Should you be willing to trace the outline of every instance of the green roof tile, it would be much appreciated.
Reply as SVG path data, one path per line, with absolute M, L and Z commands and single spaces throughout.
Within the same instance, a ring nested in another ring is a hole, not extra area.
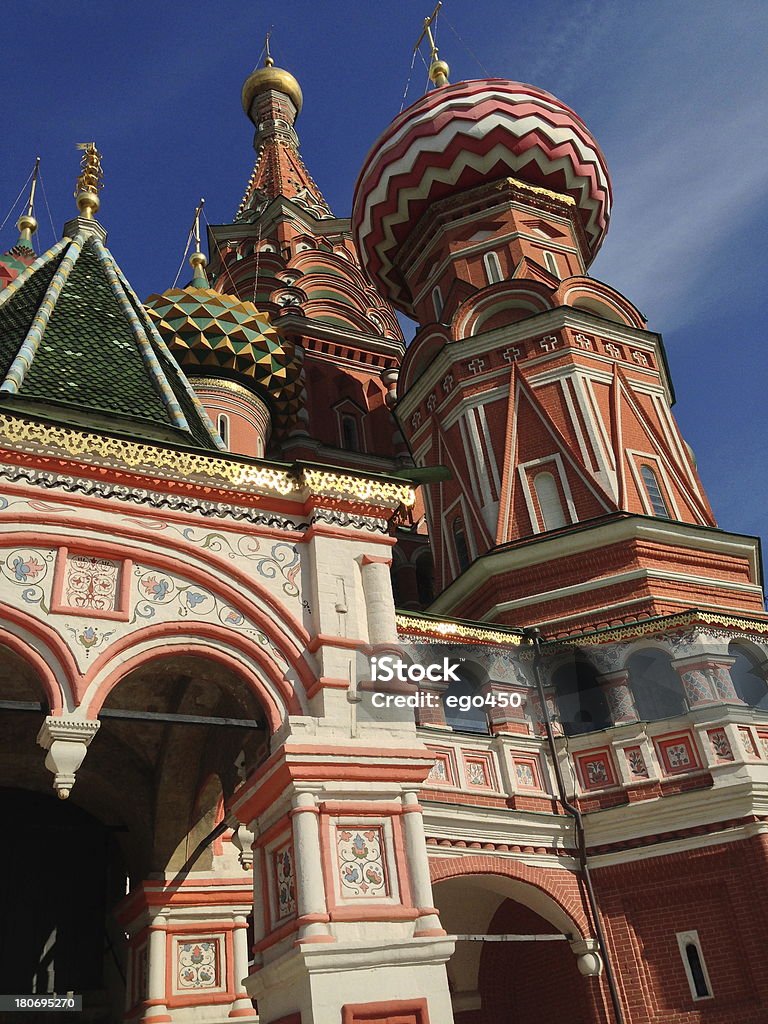
M 89 411 L 98 414 L 97 423 L 107 416 L 117 429 L 139 437 L 174 436 L 207 449 L 215 448 L 209 421 L 177 363 L 170 357 L 144 310 L 97 239 L 88 236 L 59 293 L 51 289 L 52 309 L 28 365 L 10 382 L 7 374 L 31 328 L 65 253 L 58 253 L 33 272 L 15 292 L 0 293 L 0 380 L 5 380 L 3 400 L 27 407 L 31 403 L 49 406 L 46 414 L 67 422 L 68 415 L 80 422 Z

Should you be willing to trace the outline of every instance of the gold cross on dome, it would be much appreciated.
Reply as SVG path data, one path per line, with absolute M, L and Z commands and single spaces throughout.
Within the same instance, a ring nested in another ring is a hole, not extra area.
M 439 0 L 429 17 L 424 19 L 423 29 L 414 47 L 414 52 L 417 51 L 423 39 L 427 39 L 430 49 L 430 57 L 429 76 L 432 82 L 438 87 L 449 84 L 448 79 L 449 68 L 446 62 L 439 60 L 437 47 L 433 33 L 432 28 L 436 22 L 437 16 L 442 5 L 442 0 Z

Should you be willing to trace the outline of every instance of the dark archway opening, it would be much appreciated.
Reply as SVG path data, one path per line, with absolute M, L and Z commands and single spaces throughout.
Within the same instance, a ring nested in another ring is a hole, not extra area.
M 639 717 L 645 721 L 652 721 L 675 717 L 686 713 L 687 706 L 680 677 L 672 665 L 670 655 L 658 648 L 648 648 L 635 653 L 628 659 L 629 679 Z
M 125 985 L 125 938 L 110 913 L 126 891 L 126 874 L 117 841 L 116 828 L 106 824 L 73 803 L 30 790 L 4 788 L 0 792 L 6 834 L 0 848 L 0 904 L 3 908 L 3 926 L 0 930 L 0 992 L 7 994 L 41 994 L 74 992 L 83 996 L 83 1012 L 77 1019 L 100 1024 L 120 1019 Z M 61 1021 L 67 1014 L 35 1012 L 35 1021 Z
M 605 697 L 600 686 L 596 670 L 591 664 L 579 658 L 572 663 L 563 665 L 554 672 L 553 679 L 559 715 L 564 733 L 568 736 L 605 729 L 612 724 Z

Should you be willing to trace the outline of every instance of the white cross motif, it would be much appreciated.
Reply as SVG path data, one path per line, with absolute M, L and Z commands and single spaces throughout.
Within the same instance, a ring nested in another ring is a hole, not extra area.
M 428 397 L 426 404 L 427 409 L 431 414 L 434 410 L 437 403 L 437 399 L 434 393 Z
M 472 374 L 476 374 L 480 372 L 484 369 L 485 363 L 485 359 L 477 358 L 470 361 L 467 365 L 467 367 Z
M 422 417 L 421 411 L 419 410 L 414 413 L 411 420 L 412 426 L 415 430 L 420 426 Z
M 558 344 L 558 337 L 550 335 L 544 337 L 540 342 L 540 347 L 547 352 L 554 350 Z
M 511 346 L 502 353 L 503 360 L 511 364 L 515 360 L 519 358 L 521 353 L 520 348 Z
M 454 385 L 454 379 L 452 374 L 448 374 L 443 378 L 442 383 L 442 387 L 445 394 L 449 393 L 452 389 Z
M 575 340 L 579 346 L 583 349 L 592 350 L 592 343 L 591 339 L 581 334 L 575 334 Z
M 621 349 L 617 346 L 612 343 L 605 344 L 605 349 L 609 354 L 615 358 L 620 358 L 622 355 Z
M 648 366 L 648 360 L 645 354 L 641 352 L 637 351 L 632 351 L 632 357 L 635 362 L 639 365 L 644 366 Z

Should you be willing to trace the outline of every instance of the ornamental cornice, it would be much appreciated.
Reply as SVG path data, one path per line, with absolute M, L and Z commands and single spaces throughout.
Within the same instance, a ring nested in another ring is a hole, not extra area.
M 732 636 L 735 631 L 747 636 L 768 636 L 768 620 L 753 619 L 721 613 L 714 613 L 693 609 L 689 611 L 609 628 L 570 635 L 550 642 L 552 646 L 568 646 L 588 640 L 595 643 L 613 643 L 673 632 L 677 633 L 687 627 L 698 626 L 718 626 L 723 628 L 711 631 L 713 635 Z
M 48 749 L 55 740 L 83 742 L 87 745 L 93 738 L 102 724 L 99 720 L 74 719 L 54 716 L 47 716 L 39 731 L 37 742 L 44 747 Z
M 515 323 L 460 339 L 453 338 L 444 345 L 427 367 L 409 386 L 405 395 L 398 401 L 397 412 L 400 419 L 407 419 L 449 373 L 459 357 L 463 363 L 498 349 L 564 328 L 569 328 L 592 334 L 611 342 L 631 343 L 634 347 L 663 353 L 661 334 L 605 320 L 586 311 L 569 306 L 558 306 Z M 664 359 L 659 357 L 658 368 L 668 400 L 672 401 L 672 393 Z M 520 360 L 528 368 L 551 361 L 551 355 L 543 352 L 541 356 Z M 509 375 L 509 365 L 472 378 L 473 384 L 484 377 L 493 378 L 501 369 Z M 604 360 L 607 366 L 613 366 L 615 360 Z M 591 359 L 599 358 L 599 353 L 590 353 Z M 418 336 L 411 345 L 419 345 Z M 566 351 L 569 345 L 559 351 Z
M 436 615 L 449 615 L 481 587 L 487 587 L 493 577 L 592 550 L 605 545 L 639 539 L 656 543 L 675 545 L 704 552 L 713 552 L 748 559 L 753 580 L 760 581 L 762 577 L 757 539 L 730 533 L 712 527 L 689 524 L 634 514 L 614 513 L 599 520 L 576 524 L 559 535 L 542 534 L 490 550 L 474 563 L 436 598 L 431 607 Z M 531 621 L 537 621 L 533 610 L 535 602 L 531 600 Z M 496 606 L 487 613 L 502 612 L 504 608 Z M 610 577 L 600 577 L 595 583 L 607 582 Z
M 286 498 L 303 504 L 316 497 L 393 509 L 403 506 L 410 507 L 415 503 L 415 490 L 409 483 L 385 478 L 351 474 L 297 463 L 289 466 L 256 461 L 248 461 L 189 450 L 172 449 L 112 436 L 94 434 L 79 430 L 0 414 L 0 434 L 6 448 L 31 454 L 72 459 L 92 466 L 131 470 L 157 479 L 196 483 L 270 497 Z
M 415 634 L 421 637 L 429 637 L 442 640 L 471 641 L 513 646 L 520 646 L 522 637 L 512 631 L 491 628 L 478 624 L 473 624 L 409 615 L 397 614 L 396 621 L 399 635 L 410 635 Z

